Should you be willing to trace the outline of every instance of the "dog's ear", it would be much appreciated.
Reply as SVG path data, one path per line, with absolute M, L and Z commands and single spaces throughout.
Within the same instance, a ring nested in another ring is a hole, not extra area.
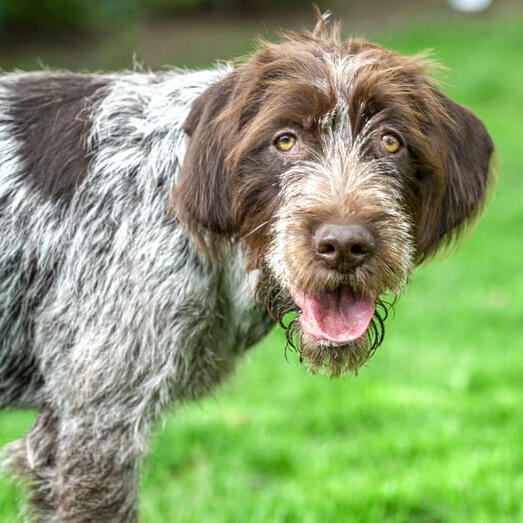
M 462 232 L 464 228 L 481 210 L 485 199 L 490 177 L 490 164 L 494 146 L 492 141 L 482 122 L 467 108 L 451 100 L 434 87 L 434 100 L 440 108 L 439 117 L 432 112 L 434 121 L 428 123 L 427 135 L 434 160 L 432 167 L 420 166 L 417 175 L 419 180 L 420 204 L 416 242 L 419 262 L 431 256 L 443 244 L 448 244 Z
M 237 228 L 232 214 L 231 193 L 226 164 L 226 158 L 231 138 L 234 133 L 235 123 L 224 116 L 230 108 L 235 82 L 235 73 L 231 72 L 221 80 L 213 84 L 195 100 L 189 114 L 184 123 L 183 129 L 189 138 L 187 149 L 176 184 L 170 199 L 170 212 L 196 233 L 216 235 L 233 234 Z

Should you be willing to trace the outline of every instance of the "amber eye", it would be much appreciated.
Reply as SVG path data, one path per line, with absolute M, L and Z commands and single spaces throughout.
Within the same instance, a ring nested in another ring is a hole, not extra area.
M 283 152 L 287 152 L 291 151 L 296 144 L 297 140 L 295 136 L 291 134 L 283 134 L 276 139 L 275 144 L 277 149 Z
M 396 153 L 399 149 L 401 145 L 399 139 L 395 136 L 390 134 L 386 134 L 381 137 L 381 145 L 386 152 L 391 153 Z

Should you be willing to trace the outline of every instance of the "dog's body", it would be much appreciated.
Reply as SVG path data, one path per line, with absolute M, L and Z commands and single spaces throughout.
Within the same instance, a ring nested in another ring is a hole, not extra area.
M 60 115 L 61 101 L 44 116 L 34 112 L 35 121 L 16 120 L 18 97 L 36 109 L 67 94 L 67 86 L 76 85 L 75 97 L 84 100 L 94 79 L 89 76 L 41 73 L 12 75 L 4 81 L 1 99 L 3 140 L 0 146 L 1 168 L 2 228 L 0 262 L 2 276 L 1 301 L 2 364 L 0 368 L 0 406 L 12 404 L 41 407 L 60 385 L 46 386 L 42 373 L 69 358 L 67 375 L 76 368 L 83 377 L 91 373 L 81 366 L 93 364 L 96 352 L 111 354 L 114 363 L 122 367 L 116 374 L 159 375 L 161 365 L 167 365 L 176 398 L 196 397 L 213 385 L 232 363 L 232 356 L 261 337 L 271 324 L 263 310 L 253 302 L 257 272 L 246 274 L 243 252 L 239 248 L 226 264 L 212 264 L 198 255 L 179 226 L 166 216 L 166 205 L 184 153 L 183 123 L 193 101 L 209 85 L 225 74 L 225 70 L 163 76 L 130 74 L 108 79 L 95 78 L 97 89 L 84 106 L 80 143 L 68 141 L 67 132 L 54 146 L 53 161 L 84 156 L 84 147 L 90 156 L 89 173 L 77 173 L 58 188 L 52 180 L 39 179 L 27 168 L 25 152 L 30 148 L 33 154 L 45 154 L 54 118 L 68 119 L 71 128 L 78 117 L 76 113 Z M 113 388 L 115 375 L 104 386 L 101 374 L 85 390 L 86 396 L 106 395 L 105 387 Z M 32 126 L 36 126 L 33 144 L 22 142 Z M 37 173 L 43 176 L 68 176 L 58 164 L 59 173 Z M 138 370 L 141 350 L 145 352 L 144 369 Z
M 375 308 L 384 292 L 400 292 L 414 267 L 479 211 L 485 194 L 492 144 L 481 123 L 467 110 L 451 102 L 426 80 L 421 64 L 360 41 L 341 43 L 320 24 L 316 34 L 293 36 L 279 46 L 266 45 L 243 66 L 194 73 L 130 74 L 97 76 L 45 73 L 4 75 L 0 82 L 0 406 L 32 406 L 41 410 L 28 436 L 8 447 L 6 463 L 31 481 L 35 514 L 49 521 L 133 521 L 136 517 L 137 466 L 146 449 L 152 424 L 167 405 L 206 393 L 232 369 L 237 356 L 262 337 L 274 323 L 261 300 L 278 319 L 288 310 L 302 311 L 290 327 L 304 360 L 314 369 L 325 365 L 334 374 L 360 366 L 382 339 L 382 319 Z

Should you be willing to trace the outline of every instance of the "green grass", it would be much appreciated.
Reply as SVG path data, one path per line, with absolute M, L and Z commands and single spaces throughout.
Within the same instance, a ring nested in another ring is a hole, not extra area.
M 357 378 L 348 376 L 335 380 L 307 374 L 290 352 L 288 364 L 283 355 L 284 337 L 277 329 L 239 365 L 239 372 L 215 396 L 188 406 L 167 419 L 165 427 L 158 430 L 143 468 L 140 507 L 143 522 L 269 522 L 381 521 L 404 522 L 523 521 L 523 164 L 523 19 L 507 15 L 491 20 L 440 22 L 373 37 L 389 46 L 410 53 L 432 47 L 438 60 L 452 70 L 450 94 L 482 116 L 497 145 L 500 176 L 495 197 L 489 204 L 483 220 L 457 255 L 420 268 L 389 320 L 386 342 Z M 31 413 L 8 412 L 1 415 L 0 445 L 21 436 L 31 423 Z M 22 493 L 0 477 L 0 521 L 15 521 Z

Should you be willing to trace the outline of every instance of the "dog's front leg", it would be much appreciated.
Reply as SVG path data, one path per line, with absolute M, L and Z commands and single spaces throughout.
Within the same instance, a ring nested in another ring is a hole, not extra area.
M 132 522 L 137 520 L 136 499 L 138 464 L 144 446 L 142 440 L 135 432 L 138 426 L 114 418 L 109 411 L 83 412 L 81 416 L 57 415 L 53 408 L 47 407 L 41 410 L 28 434 L 22 439 L 10 445 L 7 451 L 7 465 L 29 484 L 31 491 L 29 512 L 34 521 L 45 522 Z
M 121 422 L 112 426 L 106 424 L 106 417 L 102 426 L 96 421 L 97 412 L 94 417 L 70 418 L 61 421 L 56 460 L 56 478 L 52 489 L 56 505 L 54 518 L 58 521 L 95 521 L 128 522 L 137 521 L 136 504 L 137 476 L 138 461 L 141 453 L 134 438 L 133 427 Z

